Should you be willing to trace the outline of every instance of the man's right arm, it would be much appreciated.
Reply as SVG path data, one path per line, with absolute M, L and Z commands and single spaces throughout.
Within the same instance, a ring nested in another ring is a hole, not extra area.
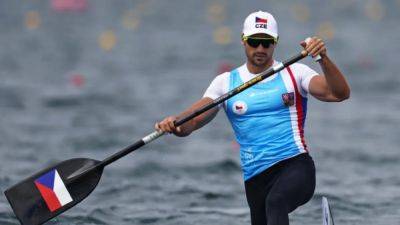
M 193 131 L 198 129 L 202 127 L 211 121 L 216 115 L 218 113 L 219 107 L 217 106 L 209 110 L 190 120 L 176 128 L 174 122 L 182 118 L 191 114 L 197 110 L 214 101 L 208 97 L 204 97 L 195 103 L 183 112 L 177 116 L 170 116 L 155 124 L 155 129 L 159 131 L 165 131 L 163 132 L 173 133 L 177 136 L 183 137 L 187 136 L 193 132 Z

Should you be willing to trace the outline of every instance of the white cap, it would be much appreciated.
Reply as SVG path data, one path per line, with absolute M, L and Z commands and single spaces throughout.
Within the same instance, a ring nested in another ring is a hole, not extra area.
M 249 36 L 254 34 L 261 33 L 267 34 L 275 38 L 278 38 L 278 29 L 276 21 L 273 16 L 269 13 L 267 12 L 260 11 L 252 13 L 245 19 L 243 29 L 243 35 L 245 36 Z

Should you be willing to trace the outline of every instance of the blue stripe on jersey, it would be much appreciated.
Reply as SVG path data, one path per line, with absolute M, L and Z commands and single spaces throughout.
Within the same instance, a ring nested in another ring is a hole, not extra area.
M 284 104 L 283 95 L 288 92 L 283 81 L 281 73 L 278 73 L 273 79 L 266 82 L 259 83 L 249 88 L 227 100 L 225 110 L 229 120 L 235 132 L 236 138 L 240 146 L 240 155 L 244 178 L 246 180 L 262 172 L 276 163 L 285 159 L 290 158 L 301 153 L 301 151 L 295 143 L 290 114 L 289 107 Z M 229 89 L 231 90 L 243 83 L 240 77 L 238 70 L 233 70 L 230 75 L 230 80 Z

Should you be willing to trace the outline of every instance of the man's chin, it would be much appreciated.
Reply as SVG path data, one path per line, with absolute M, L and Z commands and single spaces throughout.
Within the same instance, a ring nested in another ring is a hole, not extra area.
M 265 67 L 267 65 L 267 61 L 265 60 L 254 60 L 254 64 L 259 67 Z

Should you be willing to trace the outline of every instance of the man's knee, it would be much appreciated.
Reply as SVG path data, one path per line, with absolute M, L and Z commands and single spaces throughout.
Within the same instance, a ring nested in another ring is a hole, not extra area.
M 272 209 L 279 210 L 283 210 L 287 211 L 286 197 L 283 194 L 275 193 L 270 195 L 266 198 L 266 208 L 270 210 L 274 210 Z

